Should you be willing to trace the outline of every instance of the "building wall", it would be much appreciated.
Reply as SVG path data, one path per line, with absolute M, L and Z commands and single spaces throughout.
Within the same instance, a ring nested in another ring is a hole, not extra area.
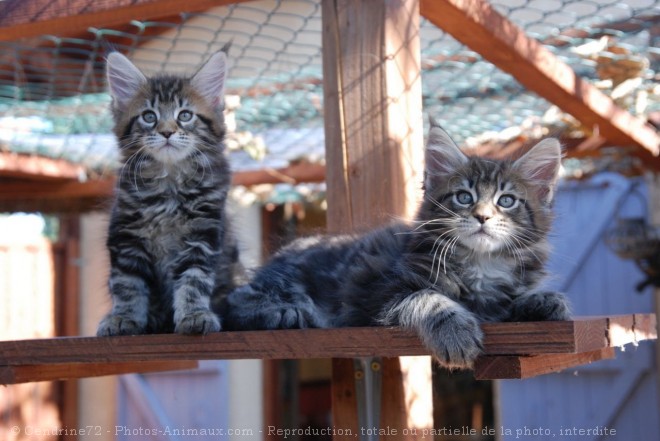
M 644 340 L 639 346 L 629 345 L 617 351 L 616 360 L 605 360 L 589 365 L 572 368 L 560 373 L 546 375 L 526 380 L 504 380 L 498 382 L 498 440 L 512 440 L 530 434 L 526 439 L 549 439 L 555 436 L 566 440 L 633 439 L 656 439 L 660 429 L 658 414 L 657 369 L 655 365 L 655 344 Z M 553 276 L 549 283 L 552 288 L 566 293 L 572 303 L 575 316 L 591 316 L 654 312 L 651 289 L 636 293 L 636 285 L 645 278 L 633 261 L 621 259 L 607 245 L 605 238 L 619 218 L 637 218 L 647 216 L 647 191 L 643 183 L 634 189 L 632 180 L 613 174 L 604 174 L 586 182 L 571 183 L 562 187 L 557 195 L 555 210 L 557 214 L 552 240 L 554 251 L 549 267 Z M 605 428 L 616 431 L 617 436 L 602 436 Z
M 653 225 L 660 225 L 660 176 L 656 175 L 652 175 L 648 178 L 649 194 L 650 219 Z M 655 340 L 655 347 L 656 387 L 660 394 L 660 340 Z M 660 317 L 660 288 L 654 288 L 654 309 L 657 317 Z
M 55 277 L 53 263 L 53 248 L 51 243 L 38 232 L 32 236 L 15 231 L 10 231 L 11 227 L 3 223 L 0 235 L 0 340 L 14 340 L 34 338 L 47 338 L 55 336 L 54 291 Z M 43 431 L 47 434 L 39 438 L 45 441 L 58 439 L 56 435 L 48 434 L 62 425 L 61 418 L 56 401 L 56 390 L 53 382 L 35 382 L 0 387 L 0 439 L 10 441 L 19 441 L 33 439 L 35 431 Z

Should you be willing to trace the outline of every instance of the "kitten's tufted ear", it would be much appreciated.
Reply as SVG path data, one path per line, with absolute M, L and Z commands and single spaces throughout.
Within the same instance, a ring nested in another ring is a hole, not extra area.
M 224 99 L 224 92 L 228 68 L 227 67 L 227 55 L 223 46 L 223 50 L 217 52 L 209 58 L 209 59 L 197 72 L 191 79 L 191 83 L 194 88 L 203 97 L 215 108 L 222 107 Z
M 530 180 L 538 189 L 538 195 L 543 203 L 549 204 L 552 200 L 554 195 L 554 188 L 558 179 L 560 170 L 562 153 L 561 146 L 558 140 L 554 138 L 548 138 L 541 141 L 514 163 L 514 168 L 518 169 L 524 177 Z
M 429 133 L 425 155 L 425 188 L 431 188 L 434 181 L 438 177 L 442 178 L 454 173 L 458 169 L 468 162 L 468 158 L 460 149 L 447 133 L 431 118 L 430 121 L 431 125 Z
M 125 108 L 138 91 L 147 81 L 145 75 L 126 57 L 118 52 L 111 52 L 107 59 L 107 78 L 111 95 L 116 106 L 121 109 Z

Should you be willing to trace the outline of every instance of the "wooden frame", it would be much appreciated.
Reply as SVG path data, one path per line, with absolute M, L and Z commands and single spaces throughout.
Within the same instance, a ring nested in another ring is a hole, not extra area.
M 589 154 L 606 145 L 631 146 L 631 153 L 642 158 L 647 167 L 660 170 L 660 136 L 650 125 L 615 105 L 613 101 L 581 78 L 542 45 L 497 12 L 485 0 L 419 0 L 419 13 L 504 71 L 510 73 L 522 84 L 581 121 L 587 127 L 597 129 L 599 142 L 582 144 L 568 153 L 582 155 Z M 35 1 L 5 2 L 8 12 L 1 21 L 0 40 L 9 40 L 51 33 L 62 35 L 83 35 L 90 27 L 108 27 L 124 25 L 136 17 L 155 20 L 178 15 L 181 9 L 180 2 L 168 0 L 143 0 L 115 3 L 111 6 L 79 0 L 67 3 L 67 9 L 54 5 L 39 12 L 35 22 Z M 12 199 L 102 198 L 111 194 L 113 187 L 111 179 L 98 183 L 69 183 L 55 187 L 41 187 L 19 182 L 10 183 L 0 194 L 0 200 L 7 201 L 3 207 L 10 208 Z M 77 167 L 60 161 L 2 153 L 0 157 L 0 174 L 7 176 L 38 176 L 75 179 L 81 174 Z M 234 183 L 240 185 L 283 182 L 319 182 L 325 178 L 325 167 L 315 164 L 294 164 L 281 170 L 263 170 L 235 173 Z M 326 37 L 324 55 L 328 61 L 344 60 L 335 65 L 350 71 L 361 65 L 362 59 L 349 56 L 360 52 L 344 48 L 341 53 L 331 44 L 333 40 Z M 186 3 L 186 11 L 200 11 L 237 2 L 233 0 L 193 0 Z M 388 76 L 386 63 L 378 70 L 358 80 L 373 93 L 378 91 L 377 83 Z M 358 164 L 343 164 L 352 169 L 343 179 L 367 179 L 365 170 L 356 168 Z M 353 107 L 363 113 L 386 109 L 386 103 L 372 100 L 377 105 L 371 109 Z M 339 114 L 330 95 L 326 100 L 326 115 Z M 329 179 L 334 180 L 333 174 L 341 173 L 329 150 L 328 159 L 332 165 Z M 330 144 L 337 142 L 331 139 L 338 134 L 336 123 L 342 120 L 334 118 L 335 128 L 327 131 Z M 371 140 L 377 143 L 398 141 L 386 138 Z M 332 78 L 333 69 L 326 69 L 323 77 Z M 383 130 L 372 125 L 371 137 Z M 397 30 L 392 30 L 385 41 L 397 36 Z M 406 90 L 405 96 L 414 96 L 417 92 Z M 342 9 L 325 8 L 324 16 L 330 11 Z M 360 39 L 345 40 L 357 45 Z M 340 111 L 351 113 L 350 106 Z M 405 29 L 405 21 L 401 21 L 401 29 Z M 398 122 L 395 116 L 388 123 Z M 373 81 L 370 87 L 365 81 Z
M 422 173 L 422 145 L 421 56 L 419 34 L 419 0 L 414 0 L 322 0 L 325 152 L 327 167 L 328 230 L 332 232 L 357 232 L 388 223 L 393 216 L 410 218 L 416 209 Z M 382 360 L 379 373 L 382 379 L 382 400 L 374 405 L 380 407 L 380 420 L 373 423 L 404 427 L 407 420 L 416 422 L 414 428 L 421 430 L 431 428 L 433 423 L 431 376 L 431 363 L 427 356 L 413 360 L 387 358 Z M 333 426 L 349 428 L 358 434 L 361 423 L 354 359 L 355 355 L 346 353 L 333 359 L 332 399 Z M 415 382 L 405 371 L 412 368 L 427 381 Z M 416 421 L 409 418 L 412 407 L 416 407 Z M 362 397 L 370 401 L 374 397 Z
M 60 159 L 53 159 L 35 155 L 29 155 L 0 151 L 0 176 L 4 178 L 14 178 L 48 180 L 53 180 L 78 179 L 85 174 L 85 166 Z
M 64 2 L 58 1 L 53 2 L 51 7 L 44 8 L 36 2 L 19 0 L 3 6 L 11 9 L 0 21 L 0 41 L 8 41 L 50 34 L 61 36 L 77 36 L 85 34 L 91 28 L 122 26 L 136 19 L 151 20 L 179 15 L 182 10 L 182 3 L 178 0 L 141 0 L 129 1 L 123 0 L 111 2 L 92 2 L 81 0 L 68 1 Z M 202 11 L 215 7 L 242 2 L 248 0 L 187 0 L 185 4 L 185 11 L 190 12 Z
M 0 342 L 0 384 L 38 380 L 47 380 L 159 370 L 191 368 L 190 361 L 213 359 L 290 359 L 375 356 L 390 357 L 427 355 L 428 351 L 413 332 L 394 327 L 371 327 L 265 331 L 223 332 L 200 336 L 190 336 L 171 334 L 113 337 L 70 337 L 8 341 Z M 485 353 L 476 365 L 475 374 L 477 378 L 524 378 L 611 356 L 613 348 L 657 338 L 656 318 L 654 314 L 634 314 L 608 317 L 586 317 L 564 322 L 496 323 L 483 325 Z
M 430 21 L 504 71 L 510 73 L 523 85 L 573 116 L 588 128 L 597 128 L 601 136 L 611 142 L 623 146 L 636 146 L 635 153 L 654 164 L 656 169 L 660 163 L 660 137 L 650 125 L 617 106 L 613 101 L 588 82 L 582 79 L 566 64 L 560 60 L 535 39 L 529 37 L 519 28 L 496 11 L 490 4 L 483 0 L 421 0 L 421 14 Z
M 110 199 L 114 193 L 116 182 L 114 177 L 94 178 L 84 182 L 77 181 L 83 173 L 83 166 L 74 166 L 65 161 L 45 158 L 26 158 L 26 161 L 19 161 L 23 166 L 6 170 L 0 169 L 0 195 L 0 209 L 7 211 L 71 212 L 77 210 L 83 211 L 106 208 Z M 283 183 L 293 184 L 323 182 L 325 178 L 325 165 L 301 161 L 282 168 L 267 168 L 235 172 L 232 177 L 232 185 L 251 186 L 255 185 Z M 39 173 L 45 163 L 48 173 Z M 2 165 L 2 158 L 0 153 L 0 168 Z M 74 170 L 80 173 L 74 176 Z
M 512 74 L 519 82 L 577 118 L 588 127 L 598 126 L 600 134 L 611 142 L 623 145 L 636 145 L 646 151 L 640 153 L 648 159 L 655 159 L 660 152 L 660 138 L 652 127 L 617 106 L 606 96 L 575 74 L 569 66 L 559 60 L 535 40 L 527 37 L 523 31 L 494 10 L 485 0 L 420 0 L 420 11 L 423 16 L 490 61 L 503 70 Z M 118 1 L 109 6 L 105 3 L 96 4 L 81 0 L 68 1 L 65 9 L 55 1 L 51 7 L 45 9 L 30 1 L 15 0 L 3 6 L 6 12 L 0 20 L 0 41 L 8 41 L 48 34 L 62 36 L 83 35 L 91 28 L 122 26 L 137 18 L 144 20 L 156 20 L 178 15 L 181 11 L 181 3 L 175 0 L 154 0 Z M 185 6 L 187 12 L 203 11 L 215 7 L 242 2 L 247 0 L 189 0 Z
M 351 231 L 377 225 L 392 216 L 409 216 L 415 204 L 414 187 L 422 180 L 418 168 L 421 163 L 421 101 L 419 45 L 419 17 L 420 13 L 518 79 L 521 83 L 582 121 L 587 127 L 596 127 L 606 140 L 630 147 L 651 165 L 658 168 L 659 136 L 648 125 L 614 105 L 612 101 L 575 75 L 573 71 L 482 0 L 323 0 L 323 21 L 325 108 L 329 226 L 332 231 Z M 383 410 L 383 416 L 404 418 L 410 403 L 400 404 L 407 386 L 398 357 L 428 354 L 415 335 L 398 328 L 356 328 L 348 329 L 272 331 L 215 334 L 204 336 L 158 335 L 107 338 L 86 337 L 0 342 L 0 381 L 7 383 L 39 379 L 68 378 L 119 373 L 186 368 L 199 359 L 334 357 L 334 421 L 345 428 L 356 425 L 352 367 L 346 357 L 377 356 L 392 357 L 384 361 L 383 388 L 395 397 Z M 524 378 L 614 356 L 612 347 L 656 337 L 655 315 L 631 315 L 549 323 L 509 323 L 484 325 L 485 353 L 475 366 L 477 378 Z M 10 2 L 20 20 L 1 22 L 0 41 L 54 33 L 61 35 L 85 35 L 90 27 L 126 25 L 132 18 L 153 19 L 178 15 L 182 3 L 171 0 L 139 0 L 110 8 L 100 5 L 87 9 L 87 1 L 67 2 L 68 7 L 80 7 L 79 12 L 54 8 L 33 23 L 29 18 L 31 2 Z M 190 0 L 184 7 L 191 12 L 238 1 L 234 0 Z M 46 194 L 60 197 L 71 192 L 86 194 L 81 185 L 69 182 Z M 106 181 L 96 189 L 109 192 L 111 183 Z

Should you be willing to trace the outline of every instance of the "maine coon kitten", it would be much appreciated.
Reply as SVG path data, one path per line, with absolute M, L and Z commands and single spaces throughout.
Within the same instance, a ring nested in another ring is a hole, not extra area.
M 568 303 L 562 294 L 539 290 L 548 253 L 547 234 L 551 224 L 551 202 L 560 164 L 561 150 L 557 139 L 545 139 L 516 161 L 498 161 L 464 155 L 444 131 L 432 123 L 426 153 L 424 199 L 413 222 L 392 225 L 361 236 L 316 237 L 298 240 L 282 250 L 254 276 L 250 283 L 235 290 L 228 298 L 226 326 L 232 329 L 260 329 L 385 325 L 398 325 L 415 330 L 440 363 L 450 368 L 469 368 L 481 351 L 482 335 L 479 322 L 502 321 L 562 320 L 569 317 Z
M 102 336 L 129 334 L 173 332 L 192 334 L 220 331 L 220 320 L 211 308 L 234 287 L 234 277 L 239 271 L 237 246 L 228 229 L 225 202 L 230 184 L 230 169 L 224 154 L 225 125 L 222 110 L 227 67 L 226 52 L 216 52 L 192 77 L 162 75 L 148 78 L 124 56 L 117 52 L 110 53 L 107 60 L 107 75 L 112 97 L 112 109 L 122 162 L 119 174 L 107 241 L 111 265 L 109 286 L 113 302 L 112 310 L 99 324 L 97 335 Z

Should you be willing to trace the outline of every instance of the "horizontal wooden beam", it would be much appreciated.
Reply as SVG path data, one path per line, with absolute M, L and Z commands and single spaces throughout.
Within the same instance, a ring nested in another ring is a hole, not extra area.
M 54 159 L 41 156 L 21 154 L 4 151 L 0 151 L 0 177 L 25 178 L 42 180 L 47 179 L 73 179 L 77 180 L 86 175 L 86 170 L 83 165 L 77 164 L 61 159 Z
M 6 369 L 24 366 L 40 366 L 58 373 L 67 372 L 60 365 L 75 365 L 76 376 L 85 376 L 85 363 L 90 363 L 90 376 L 98 371 L 98 365 L 105 363 L 133 363 L 165 361 L 219 359 L 277 359 L 348 358 L 372 356 L 391 357 L 415 355 L 428 355 L 428 351 L 413 332 L 394 327 L 372 327 L 265 331 L 223 332 L 200 336 L 188 336 L 172 334 L 129 336 L 99 338 L 95 337 L 67 337 L 48 339 L 0 341 L 0 368 L 7 372 L 21 372 Z M 564 357 L 568 354 L 583 354 L 587 352 L 598 352 L 604 349 L 657 338 L 655 314 L 636 314 L 624 316 L 580 318 L 564 322 L 497 323 L 483 325 L 486 362 L 476 365 L 495 373 L 494 358 L 506 357 L 508 367 L 514 359 L 542 355 L 544 362 L 555 370 L 564 365 L 594 359 L 594 355 L 583 357 Z M 15 374 L 5 374 L 9 380 Z M 28 377 L 23 375 L 17 378 L 24 380 Z M 109 367 L 103 375 L 113 370 Z M 520 361 L 529 365 L 530 360 Z
M 525 354 L 539 354 L 576 353 L 594 351 L 609 346 L 608 333 L 603 331 L 609 329 L 608 319 L 604 317 L 585 320 L 550 322 L 530 322 L 508 323 L 504 326 L 497 324 L 483 324 L 482 328 L 487 336 L 484 342 L 484 348 L 486 353 L 494 355 Z
M 63 380 L 69 379 L 93 377 L 131 373 L 147 373 L 194 369 L 198 368 L 199 362 L 191 360 L 184 361 L 149 361 L 114 363 L 110 362 L 98 363 L 77 363 L 42 365 L 0 366 L 0 384 L 12 384 L 28 382 Z
M 486 356 L 479 358 L 475 364 L 475 379 L 480 380 L 507 379 L 523 379 L 564 370 L 568 368 L 591 363 L 601 360 L 615 358 L 615 348 L 608 347 L 600 350 L 571 354 L 550 354 L 527 356 Z
M 38 1 L 19 0 L 16 6 L 3 15 L 0 24 L 0 41 L 10 41 L 44 35 L 54 35 L 62 37 L 71 36 L 77 36 L 85 33 L 91 28 L 103 28 L 124 26 L 134 20 L 157 20 L 163 17 L 169 17 L 184 12 L 198 12 L 212 8 L 247 1 L 245 0 L 187 0 L 183 3 L 179 0 L 142 0 L 120 1 L 116 2 L 62 1 L 53 2 L 53 7 L 44 9 Z M 39 13 L 35 14 L 35 8 L 41 9 Z
M 51 200 L 56 200 L 80 198 L 102 198 L 109 197 L 113 194 L 115 185 L 115 178 L 92 179 L 85 182 L 77 182 L 78 178 L 83 171 L 83 167 L 74 165 L 65 161 L 36 157 L 22 157 L 17 161 L 16 155 L 0 153 L 0 176 L 32 178 L 28 179 L 4 181 L 0 187 L 0 201 Z M 325 165 L 305 162 L 298 162 L 282 168 L 265 168 L 254 170 L 233 172 L 232 185 L 239 185 L 250 186 L 264 184 L 286 183 L 293 184 L 319 182 L 325 181 Z M 43 182 L 47 177 L 70 178 L 56 182 Z
M 597 128 L 601 136 L 620 146 L 634 146 L 642 157 L 657 164 L 660 151 L 660 137 L 654 128 L 619 107 L 608 97 L 588 82 L 579 77 L 574 71 L 536 40 L 527 36 L 524 31 L 500 14 L 485 0 L 421 0 L 420 9 L 423 16 L 436 25 L 501 69 L 515 77 L 520 83 L 573 116 L 590 129 Z
M 48 199 L 55 200 L 82 198 L 106 197 L 112 195 L 114 190 L 114 178 L 92 180 L 85 182 L 80 182 L 72 180 L 53 182 L 44 182 L 40 180 L 21 182 L 17 181 L 3 182 L 0 186 L 0 201 L 22 200 L 23 201 L 32 199 L 39 200 L 44 200 Z
M 312 183 L 325 182 L 326 170 L 324 165 L 320 164 L 305 162 L 298 162 L 282 168 L 264 168 L 256 170 L 250 170 L 234 172 L 232 179 L 232 185 L 237 185 L 250 186 L 264 184 L 289 183 L 289 184 Z

